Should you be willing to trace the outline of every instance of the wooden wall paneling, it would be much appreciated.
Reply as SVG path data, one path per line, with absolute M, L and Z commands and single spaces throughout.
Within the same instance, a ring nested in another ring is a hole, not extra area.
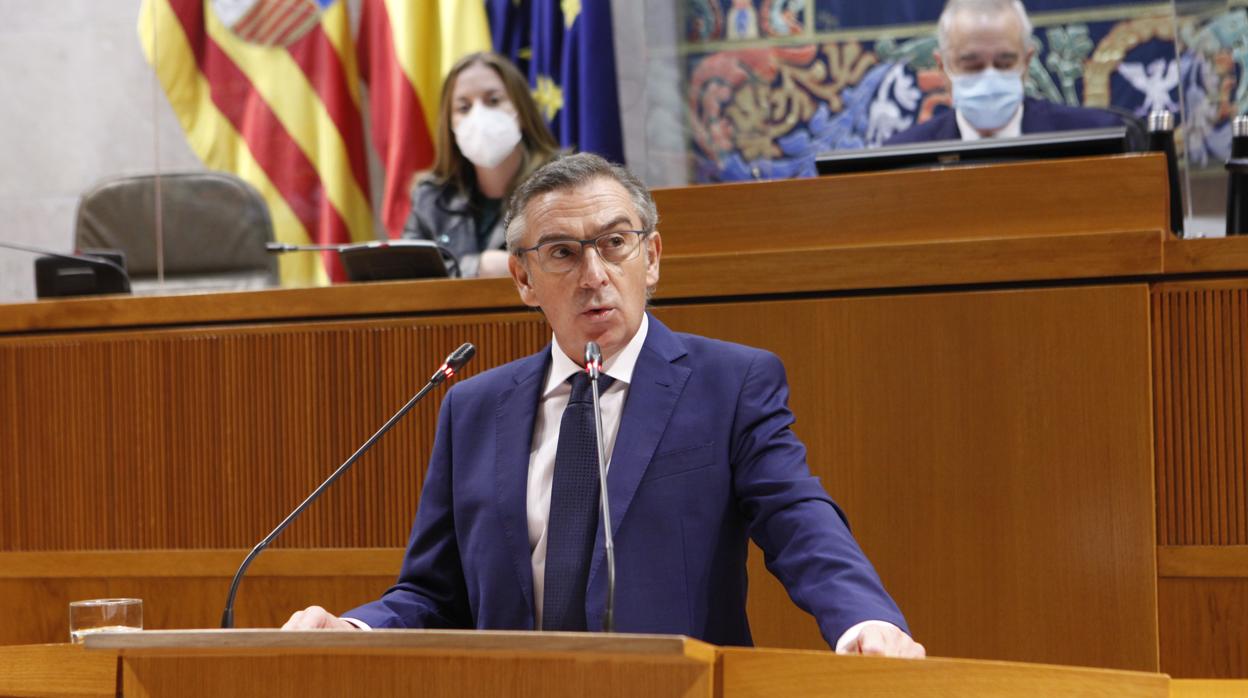
M 794 180 L 659 189 L 654 192 L 667 254 L 702 254 L 730 250 L 800 249 L 869 242 L 875 244 L 939 240 L 1028 237 L 1122 230 L 1169 230 L 1164 159 L 1150 154 L 930 170 L 914 170 Z M 992 206 L 968 205 L 967 192 L 971 192 Z
M 1167 239 L 1164 245 L 1165 264 L 1164 269 L 1166 274 L 1183 274 L 1217 272 L 1229 272 L 1242 273 L 1248 266 L 1248 238 L 1240 237 L 1220 238 Z
M 421 386 L 449 351 L 470 338 L 481 347 L 466 376 L 535 350 L 549 340 L 541 315 L 522 313 L 461 321 L 385 321 L 371 325 L 356 323 L 62 336 L 7 342 L 4 351 L 9 363 L 20 366 L 0 403 L 0 419 L 16 436 L 3 445 L 13 524 L 0 531 L 0 550 L 212 548 L 249 546 L 264 535 Z M 277 546 L 398 546 L 406 541 L 443 389 L 437 390 L 358 464 L 356 470 L 279 540 Z
M 15 456 L 14 451 L 20 435 L 15 419 L 0 419 L 0 531 L 15 531 L 20 523 L 22 513 L 15 504 L 18 500 L 19 479 L 17 469 L 12 464 Z M 17 363 L 15 353 L 10 347 L 0 344 L 0 416 L 11 416 L 16 414 L 20 400 L 19 393 L 15 388 L 17 384 Z
M 33 303 L 0 305 L 0 335 L 68 329 L 151 327 L 155 325 L 192 325 L 218 322 L 239 323 L 299 318 L 314 320 L 339 317 L 383 316 L 400 314 L 439 315 L 451 311 L 465 313 L 504 309 L 517 310 L 522 308 L 511 279 L 423 280 L 350 284 L 322 287 L 166 295 L 120 295 L 43 300 Z
M 1235 578 L 1188 578 L 1162 577 L 1158 584 L 1161 669 L 1177 678 L 1248 678 L 1248 575 Z
M 192 550 L 0 553 L 0 593 L 7 622 L 0 628 L 0 645 L 68 641 L 67 605 L 72 600 L 112 597 L 143 598 L 146 629 L 217 628 L 231 577 L 247 551 L 239 550 Z M 236 627 L 278 627 L 294 611 L 316 603 L 339 613 L 379 597 L 396 579 L 403 552 L 401 548 L 380 549 L 272 549 L 259 556 L 241 584 L 236 604 Z
M 1110 278 L 1161 274 L 1163 264 L 1162 245 L 1165 234 L 1161 226 L 1140 226 L 1093 232 L 1065 232 L 1033 237 L 1001 236 L 897 241 L 885 236 L 866 235 L 849 242 L 831 236 L 813 241 L 784 235 L 760 236 L 763 245 L 779 249 L 745 250 L 712 246 L 714 253 L 677 253 L 670 250 L 665 236 L 663 278 L 656 298 L 665 303 L 696 299 L 793 293 L 1064 279 Z M 509 279 L 392 282 L 371 285 L 366 295 L 354 286 L 254 291 L 247 294 L 213 294 L 58 300 L 0 306 L 0 341 L 21 337 L 34 327 L 37 332 L 138 328 L 151 329 L 271 322 L 324 322 L 339 319 L 385 320 L 400 315 L 422 319 L 468 318 L 483 312 L 518 312 L 524 310 Z M 487 296 L 473 292 L 481 283 L 494 289 Z M 487 299 L 494 305 L 478 305 Z
M 933 654 L 1155 670 L 1158 662 L 1147 287 L 1135 286 L 832 299 L 658 309 L 659 316 L 672 327 L 772 349 L 789 368 L 797 432 L 809 448 L 812 468 L 847 512 L 855 532 L 919 637 Z M 808 620 L 762 572 L 755 557 L 750 613 L 758 645 L 822 647 Z M 1089 627 L 1116 629 L 1112 636 L 1089 637 Z
M 846 508 L 857 533 L 921 638 L 937 654 L 1151 669 L 1157 665 L 1144 286 L 807 300 L 659 308 L 658 315 L 673 327 L 772 349 L 788 362 L 799 434 L 810 447 L 812 467 Z M 110 387 L 96 381 L 83 402 L 112 400 L 125 417 L 116 427 L 118 454 L 105 470 L 83 474 L 111 486 L 134 489 L 132 512 L 45 505 L 73 489 L 59 484 L 50 490 L 31 444 L 57 440 L 88 442 L 92 431 L 60 416 L 60 401 L 29 384 L 18 463 L 32 531 L 3 541 L 3 550 L 73 550 L 88 547 L 222 548 L 251 546 L 432 372 L 425 356 L 441 356 L 464 339 L 486 338 L 473 372 L 535 350 L 549 338 L 541 319 L 535 314 L 70 336 L 8 343 L 31 366 L 62 364 L 72 370 L 85 348 L 99 345 L 117 368 Z M 284 547 L 403 546 L 437 412 L 430 400 L 284 538 Z M 755 563 L 755 595 L 750 602 L 758 643 L 821 645 L 812 623 L 788 602 Z M 1089 626 L 1124 628 L 1121 637 L 1076 645 L 1066 640 Z M 215 622 L 223 581 L 195 590 Z M 69 521 L 115 516 L 116 525 L 88 532 Z M 76 420 L 87 424 L 123 418 L 84 410 Z M 63 463 L 63 481 L 90 461 Z M 279 622 L 289 610 L 272 608 L 264 620 Z
M 1159 577 L 1190 578 L 1214 578 L 1237 577 L 1248 578 L 1248 545 L 1212 545 L 1208 546 L 1159 546 L 1157 552 Z
M 1157 483 L 1160 645 L 1162 670 L 1180 677 L 1248 677 L 1248 556 L 1248 414 L 1248 280 L 1161 282 L 1152 289 L 1155 408 L 1157 431 L 1156 479 Z M 1214 265 L 1207 253 L 1191 254 L 1187 246 L 1167 245 L 1167 267 L 1176 263 L 1171 254 L 1180 249 L 1188 271 Z
M 1155 285 L 1153 292 L 1154 337 L 1157 440 L 1158 541 L 1160 545 L 1248 545 L 1248 281 L 1235 283 L 1175 282 Z
M 34 580 L 0 579 L 0 593 L 4 594 L 4 609 L 11 622 L 0 630 L 0 640 L 7 644 L 68 642 L 67 604 L 73 600 L 122 597 L 143 599 L 145 626 L 156 629 L 203 628 L 219 627 L 230 576 L 206 578 L 129 577 L 103 579 L 88 572 L 85 577 Z M 377 598 L 394 582 L 395 574 L 368 576 L 344 575 L 318 575 L 311 571 L 306 576 L 294 577 L 247 576 L 241 585 L 235 608 L 236 627 L 279 627 L 294 611 L 316 604 L 341 612 Z
M 1161 271 L 1161 230 L 1134 229 L 1094 235 L 1076 234 L 1038 238 L 1013 238 L 857 245 L 828 249 L 799 249 L 768 252 L 665 256 L 662 265 L 663 276 L 656 298 L 665 301 L 706 295 L 708 286 L 717 289 L 716 296 L 729 289 L 735 294 L 780 294 L 870 288 L 897 288 L 1024 281 L 1148 275 Z

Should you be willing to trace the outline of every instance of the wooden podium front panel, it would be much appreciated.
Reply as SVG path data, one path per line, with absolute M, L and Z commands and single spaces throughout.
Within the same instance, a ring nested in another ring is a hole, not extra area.
M 115 698 L 118 694 L 118 662 L 116 652 L 98 651 L 86 651 L 81 645 L 59 644 L 33 644 L 18 646 L 0 646 L 0 696 L 7 698 Z M 6 623 L 17 622 L 12 618 L 6 618 Z
M 323 631 L 288 633 L 269 631 L 232 631 L 133 633 L 88 640 L 89 649 L 119 652 L 122 660 L 122 695 L 126 698 L 187 698 L 249 695 L 306 698 L 364 695 L 379 698 L 414 695 L 447 698 L 486 696 L 644 696 L 682 698 L 712 698 L 717 657 L 713 646 L 683 637 L 570 633 L 382 630 L 368 633 Z
M 247 694 L 272 698 L 339 698 L 343 696 L 459 698 L 478 698 L 484 696 L 531 696 L 579 698 L 583 696 L 677 698 L 712 698 L 713 668 L 690 663 L 662 663 L 635 658 L 566 656 L 556 657 L 506 654 L 469 656 L 374 652 L 370 654 L 285 654 L 227 657 L 126 657 L 122 667 L 123 698 L 219 698 L 238 694 L 239 689 L 246 686 Z

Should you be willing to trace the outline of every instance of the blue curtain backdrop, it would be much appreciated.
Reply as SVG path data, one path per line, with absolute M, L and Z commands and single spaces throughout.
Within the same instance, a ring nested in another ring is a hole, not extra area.
M 578 3 L 555 0 L 485 0 L 495 52 L 508 56 L 528 76 L 533 95 L 561 146 L 581 152 L 593 152 L 615 162 L 623 163 L 623 149 L 609 0 L 584 0 Z

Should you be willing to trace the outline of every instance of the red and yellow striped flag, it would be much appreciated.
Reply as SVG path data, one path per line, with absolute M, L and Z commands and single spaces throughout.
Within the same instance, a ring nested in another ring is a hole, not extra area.
M 374 239 L 355 54 L 345 0 L 144 0 L 138 24 L 143 48 L 195 152 L 208 168 L 236 173 L 257 188 L 268 202 L 279 242 L 331 244 Z M 322 260 L 307 253 L 286 255 L 280 260 L 283 285 L 323 284 L 343 277 L 337 253 L 324 253 Z
M 434 158 L 432 130 L 436 125 L 441 83 L 454 62 L 467 53 L 490 49 L 490 38 L 484 4 L 479 0 L 364 0 L 359 31 L 359 60 L 364 81 L 368 84 L 373 142 L 385 168 L 386 178 L 381 206 L 384 227 L 392 237 L 399 237 L 410 208 L 410 185 L 414 174 L 431 166 Z

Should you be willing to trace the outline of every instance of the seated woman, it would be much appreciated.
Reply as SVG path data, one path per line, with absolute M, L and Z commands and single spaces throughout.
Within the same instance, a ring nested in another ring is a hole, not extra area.
M 467 277 L 508 275 L 503 225 L 505 200 L 524 178 L 557 155 L 558 145 L 541 117 L 524 78 L 507 59 L 492 53 L 473 53 L 459 60 L 451 69 L 443 85 L 435 141 L 435 160 L 432 170 L 419 176 L 412 194 L 412 207 L 402 237 L 433 240 L 457 256 L 460 276 Z

